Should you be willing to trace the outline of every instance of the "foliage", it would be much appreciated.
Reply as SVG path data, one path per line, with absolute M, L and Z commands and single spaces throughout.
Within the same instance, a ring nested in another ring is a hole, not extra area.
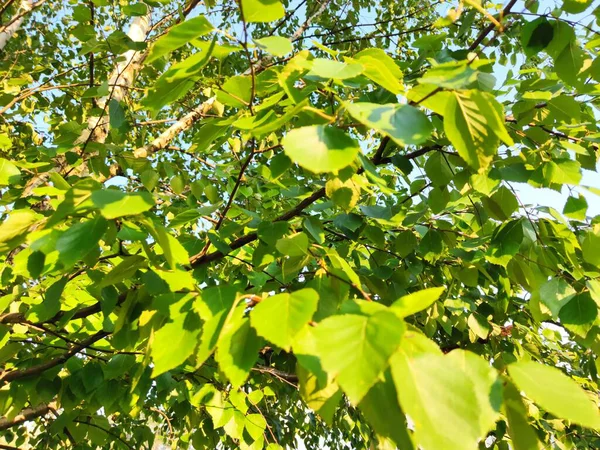
M 315 0 L 96 1 L 8 1 L 1 7 L 0 184 L 1 188 L 0 261 L 0 440 L 2 448 L 147 449 L 164 445 L 174 448 L 388 448 L 438 450 L 600 448 L 599 380 L 600 322 L 600 220 L 587 212 L 600 190 L 581 184 L 584 171 L 596 172 L 600 137 L 597 123 L 600 74 L 600 10 L 585 0 L 506 2 Z M 524 204 L 518 196 L 524 186 L 568 195 L 564 209 Z

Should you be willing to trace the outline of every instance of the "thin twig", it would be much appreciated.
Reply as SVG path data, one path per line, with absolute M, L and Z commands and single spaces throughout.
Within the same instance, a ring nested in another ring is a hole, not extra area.
M 14 23 L 23 17 L 27 15 L 33 11 L 41 6 L 45 1 L 46 0 L 41 0 L 37 2 L 32 4 L 31 4 L 29 8 L 25 9 L 21 12 L 12 17 L 10 21 L 7 24 L 0 26 L 0 33 L 4 32 L 6 30 Z
M 174 435 L 174 434 L 171 422 L 167 414 L 159 409 L 154 407 L 153 407 L 148 408 L 152 411 L 157 413 L 163 417 L 167 423 L 169 429 L 169 433 L 170 439 L 172 439 Z
M 109 429 L 107 429 L 90 421 L 85 421 L 77 419 L 76 418 L 73 422 L 82 424 L 90 426 L 98 429 L 103 431 L 108 434 L 116 438 L 120 441 L 128 448 L 131 450 L 134 450 L 134 447 L 127 442 L 117 434 L 113 432 Z

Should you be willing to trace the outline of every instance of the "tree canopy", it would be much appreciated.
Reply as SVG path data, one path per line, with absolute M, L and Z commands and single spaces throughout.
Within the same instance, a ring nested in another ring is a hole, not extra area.
M 597 174 L 599 151 L 600 7 L 591 0 L 461 1 L 279 0 L 71 0 L 2 0 L 0 20 L 0 449 L 293 448 L 439 450 L 512 449 L 519 450 L 600 448 L 599 378 L 600 324 L 600 218 L 593 214 L 600 190 L 581 181 Z M 564 206 L 536 201 L 551 189 L 566 198 Z

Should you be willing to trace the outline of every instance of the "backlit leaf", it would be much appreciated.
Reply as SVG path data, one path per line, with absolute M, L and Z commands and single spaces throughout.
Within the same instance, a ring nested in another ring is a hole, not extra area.
M 322 364 L 325 371 L 335 379 L 353 403 L 359 403 L 389 364 L 389 359 L 399 345 L 404 329 L 403 321 L 390 311 L 381 311 L 370 316 L 352 315 L 346 315 L 330 317 L 319 323 L 315 330 L 315 336 Z
M 356 157 L 360 149 L 356 141 L 338 128 L 322 126 L 311 126 L 294 129 L 287 133 L 282 142 L 285 152 L 290 159 L 302 167 L 315 173 L 336 172 L 351 164 Z
M 595 403 L 582 389 L 577 383 L 562 373 L 559 369 L 530 361 L 519 361 L 508 366 L 509 374 L 519 389 L 540 406 L 552 414 L 586 427 L 600 429 L 600 414 Z
M 301 289 L 290 294 L 284 293 L 266 298 L 256 305 L 250 315 L 250 322 L 260 336 L 289 352 L 294 338 L 298 333 L 312 318 L 317 309 L 319 297 L 316 291 L 312 289 Z

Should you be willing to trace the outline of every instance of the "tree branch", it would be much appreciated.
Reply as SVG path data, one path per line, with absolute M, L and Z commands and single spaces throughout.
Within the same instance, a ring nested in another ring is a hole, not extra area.
M 98 302 L 94 304 L 75 311 L 69 320 L 75 320 L 85 318 L 101 311 L 101 303 Z M 32 323 L 28 321 L 23 313 L 9 313 L 0 315 L 0 324 Z M 58 322 L 66 315 L 71 314 L 71 311 L 64 311 L 60 310 L 56 315 L 49 319 L 38 324 L 33 323 L 33 325 L 45 324 Z M 123 303 L 127 296 L 128 292 L 127 291 L 120 294 L 117 301 L 117 306 Z
M 56 403 L 51 403 L 49 404 L 41 404 L 35 407 L 26 408 L 24 409 L 12 419 L 9 419 L 5 417 L 0 418 L 0 431 L 2 431 L 19 425 L 27 421 L 43 416 L 52 410 L 56 408 Z
M 470 46 L 468 50 L 472 52 L 478 47 L 481 43 L 496 27 L 495 23 L 491 23 L 486 27 L 482 31 L 475 40 Z M 508 15 L 511 14 L 511 9 L 517 2 L 517 0 L 510 0 L 500 14 L 498 18 L 501 20 Z
M 303 210 L 322 198 L 326 195 L 325 188 L 322 188 L 303 200 L 293 208 L 274 219 L 273 222 L 286 221 L 301 214 Z M 202 252 L 190 258 L 190 263 L 192 267 L 197 267 L 223 258 L 225 255 L 219 251 L 208 254 L 202 254 Z M 240 248 L 258 238 L 257 233 L 253 232 L 240 237 L 229 244 L 229 247 L 233 250 Z M 372 160 L 375 165 L 385 164 L 390 162 L 391 158 L 382 158 L 383 150 L 390 138 L 384 137 Z M 408 159 L 412 159 L 434 150 L 438 150 L 440 146 L 433 146 L 417 150 L 404 156 Z M 360 168 L 358 173 L 362 173 L 364 169 Z
M 259 365 L 251 369 L 254 371 L 269 374 L 292 383 L 298 383 L 298 379 L 297 375 L 288 373 L 274 368 Z
M 26 369 L 3 372 L 0 376 L 0 385 L 3 385 L 15 380 L 27 377 L 34 376 L 59 365 L 65 362 L 77 353 L 110 334 L 104 331 L 99 331 L 84 341 L 74 346 L 69 350 L 58 357 L 44 363 Z

